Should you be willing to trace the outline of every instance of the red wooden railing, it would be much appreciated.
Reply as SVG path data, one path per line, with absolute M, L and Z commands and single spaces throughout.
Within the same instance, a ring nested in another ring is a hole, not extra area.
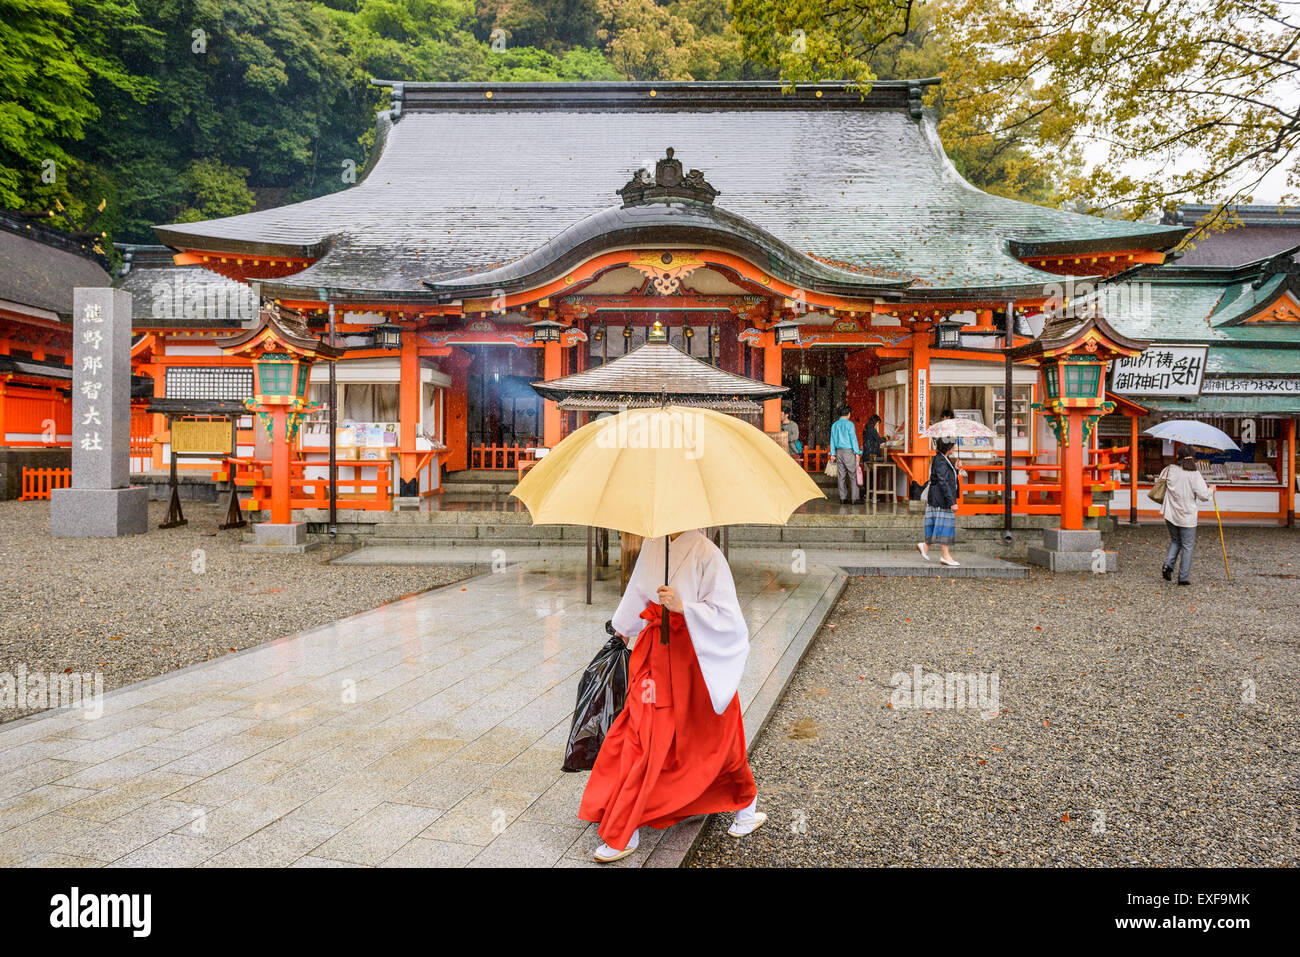
M 802 453 L 802 466 L 806 472 L 814 473 L 823 472 L 830 456 L 828 448 L 818 447 L 809 447 L 805 446 Z
M 339 461 L 337 467 L 339 471 L 337 504 L 340 509 L 391 510 L 391 463 L 387 460 Z M 237 487 L 248 490 L 249 498 L 241 498 L 241 507 L 254 510 L 270 509 L 271 500 L 271 460 L 230 457 L 226 461 L 235 467 L 234 480 Z M 291 461 L 290 478 L 290 503 L 292 509 L 327 509 L 329 505 L 329 477 L 308 478 L 303 475 L 305 468 L 321 468 L 322 462 Z M 228 481 L 227 469 L 224 465 L 220 470 L 212 472 L 215 481 Z M 375 469 L 374 477 L 366 477 L 361 474 L 362 469 Z
M 1060 465 L 1052 463 L 1013 464 L 1013 470 L 1026 473 L 1027 481 L 1023 483 L 1013 483 L 1013 511 L 1018 514 L 1059 514 L 1061 507 Z M 968 514 L 1002 513 L 1003 509 L 1002 497 L 1005 493 L 1004 481 L 984 482 L 963 481 L 961 488 L 961 511 Z M 1093 462 L 1084 466 L 1085 490 L 1089 492 L 1110 491 L 1119 487 L 1112 473 L 1123 466 L 1115 457 L 1126 455 L 1129 449 L 1125 447 L 1095 450 Z M 1056 481 L 1045 480 L 1043 473 L 1052 473 L 1058 477 Z M 981 495 L 980 501 L 968 501 L 967 495 Z M 984 471 L 967 462 L 968 471 Z M 996 494 L 996 501 L 983 498 L 991 493 Z
M 51 490 L 71 487 L 72 468 L 40 468 L 24 467 L 22 475 L 22 492 L 19 500 L 49 500 Z
M 470 469 L 505 470 L 517 470 L 521 456 L 534 457 L 537 446 L 475 444 L 470 447 Z

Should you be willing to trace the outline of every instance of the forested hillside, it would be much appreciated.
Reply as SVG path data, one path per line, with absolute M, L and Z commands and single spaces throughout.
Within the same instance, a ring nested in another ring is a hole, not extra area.
M 993 0 L 513 0 L 0 0 L 0 208 L 49 217 L 51 224 L 115 241 L 151 242 L 155 223 L 218 217 L 307 198 L 347 187 L 363 168 L 385 93 L 371 79 L 539 81 L 781 78 L 790 83 L 830 79 L 864 88 L 877 79 L 943 75 L 944 85 L 929 92 L 949 155 L 965 177 L 986 190 L 1042 204 L 1069 203 L 1111 215 L 1151 216 L 1176 199 L 1245 200 L 1258 179 L 1280 165 L 1295 173 L 1294 151 L 1300 136 L 1295 88 L 1300 31 L 1271 0 L 1200 5 L 1176 2 L 1152 8 L 1124 0 L 1038 0 L 1034 5 Z M 1108 159 L 1084 168 L 1083 148 L 1101 143 Z

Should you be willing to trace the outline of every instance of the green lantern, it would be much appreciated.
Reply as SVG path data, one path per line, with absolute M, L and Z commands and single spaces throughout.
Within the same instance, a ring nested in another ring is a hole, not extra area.
M 254 359 L 255 388 L 254 392 L 260 402 L 270 404 L 288 404 L 305 398 L 309 378 L 310 362 L 299 356 L 290 353 L 266 352 Z
M 1063 400 L 1068 405 L 1082 405 L 1093 404 L 1102 400 L 1104 391 L 1103 362 L 1097 356 L 1086 355 L 1064 355 L 1043 361 L 1042 372 L 1045 396 L 1049 400 Z

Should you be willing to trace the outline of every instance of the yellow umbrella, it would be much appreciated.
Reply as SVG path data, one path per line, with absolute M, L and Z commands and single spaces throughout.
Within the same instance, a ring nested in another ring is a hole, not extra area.
M 570 524 L 614 529 L 652 538 L 692 529 L 735 524 L 784 524 L 799 505 L 824 494 L 783 449 L 757 428 L 739 419 L 717 412 L 683 405 L 630 410 L 592 422 L 567 436 L 528 472 L 512 493 L 528 507 L 535 524 Z M 664 641 L 668 616 L 663 617 Z

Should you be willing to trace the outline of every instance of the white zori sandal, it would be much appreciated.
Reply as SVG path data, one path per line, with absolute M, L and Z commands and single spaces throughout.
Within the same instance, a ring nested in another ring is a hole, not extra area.
M 617 850 L 603 842 L 593 855 L 593 859 L 599 863 L 610 863 L 625 858 L 635 852 L 639 844 L 639 831 L 634 831 L 632 836 L 624 850 Z
M 737 812 L 734 823 L 727 833 L 734 838 L 741 838 L 748 835 L 763 825 L 767 820 L 767 815 L 763 812 L 755 811 L 756 800 L 747 807 Z

